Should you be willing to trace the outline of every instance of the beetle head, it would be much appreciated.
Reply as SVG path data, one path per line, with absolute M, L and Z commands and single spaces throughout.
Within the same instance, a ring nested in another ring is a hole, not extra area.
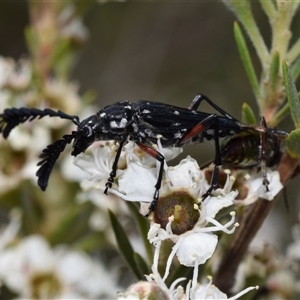
M 96 138 L 97 130 L 98 132 L 99 123 L 96 115 L 93 115 L 86 119 L 81 122 L 78 126 L 78 127 L 73 145 L 73 150 L 71 154 L 74 156 L 76 156 L 81 153 L 85 151 L 91 144 L 93 144 Z

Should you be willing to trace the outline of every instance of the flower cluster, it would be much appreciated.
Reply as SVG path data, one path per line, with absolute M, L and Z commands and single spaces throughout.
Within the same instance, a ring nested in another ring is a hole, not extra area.
M 115 279 L 111 278 L 112 273 L 108 273 L 104 266 L 94 261 L 87 255 L 79 251 L 73 250 L 65 245 L 59 245 L 52 249 L 44 237 L 37 235 L 28 236 L 18 241 L 18 231 L 20 227 L 20 211 L 13 211 L 10 222 L 7 226 L 0 234 L 0 281 L 6 285 L 11 291 L 17 294 L 22 298 L 41 299 L 54 299 L 81 298 L 85 297 L 90 298 L 102 298 L 113 297 L 113 292 L 119 288 L 114 285 Z

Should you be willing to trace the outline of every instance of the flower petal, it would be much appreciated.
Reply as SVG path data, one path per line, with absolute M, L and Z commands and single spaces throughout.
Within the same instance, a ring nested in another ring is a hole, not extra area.
M 206 212 L 208 217 L 214 218 L 215 216 L 222 208 L 227 207 L 231 205 L 233 205 L 235 197 L 239 194 L 238 193 L 237 191 L 231 191 L 230 193 L 222 196 L 221 195 L 216 197 L 210 197 L 208 200 L 204 201 L 205 203 Z
M 218 237 L 216 235 L 209 233 L 194 233 L 185 236 L 179 248 L 177 252 L 177 256 L 181 264 L 182 264 L 188 267 L 194 267 L 196 259 L 198 264 L 202 264 L 206 262 L 213 254 L 215 250 L 218 241 Z
M 126 200 L 130 201 L 151 202 L 153 199 L 153 195 L 155 190 L 154 186 L 157 180 L 156 175 L 156 168 L 151 168 L 144 165 L 137 161 L 130 161 L 130 162 L 126 170 L 120 177 L 118 182 L 119 186 L 118 191 L 125 196 L 123 197 L 118 193 L 119 196 Z M 111 188 L 111 192 L 115 193 L 114 192 Z
M 189 192 L 193 192 L 193 196 L 197 198 L 205 192 L 209 186 L 205 179 L 204 174 L 200 169 L 197 161 L 189 156 L 187 158 L 182 160 L 177 166 L 168 168 L 167 177 L 170 181 L 171 186 L 178 188 L 179 187 L 183 187 L 189 189 Z
M 275 197 L 281 190 L 283 187 L 282 183 L 280 181 L 280 176 L 278 171 L 271 171 L 267 170 L 267 178 L 269 182 L 268 186 L 269 190 L 267 193 L 266 188 L 263 184 L 262 176 L 259 173 L 254 176 L 251 177 L 248 183 L 249 187 L 249 191 L 247 196 L 246 199 L 233 201 L 236 203 L 234 204 L 248 205 L 254 202 L 259 198 L 262 198 L 267 200 L 272 201 Z

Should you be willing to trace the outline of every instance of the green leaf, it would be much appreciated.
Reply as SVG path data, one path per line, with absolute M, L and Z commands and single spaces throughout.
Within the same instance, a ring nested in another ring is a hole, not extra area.
M 246 124 L 253 125 L 257 124 L 257 122 L 254 114 L 252 109 L 247 103 L 243 103 L 242 110 L 242 122 Z
M 238 0 L 240 1 L 232 0 L 227 1 L 227 2 L 235 13 L 240 21 L 243 25 L 252 43 L 261 62 L 263 69 L 270 61 L 270 57 L 269 52 L 257 25 L 253 16 L 251 6 L 251 1 L 245 0 Z
M 234 25 L 234 35 L 240 55 L 245 69 L 251 85 L 255 95 L 257 99 L 260 99 L 260 90 L 259 85 L 254 69 L 250 56 L 243 34 L 237 22 L 235 22 Z
M 282 64 L 283 74 L 284 80 L 287 97 L 289 104 L 293 120 L 296 128 L 299 129 L 300 127 L 300 103 L 297 90 L 293 80 L 293 77 L 290 69 L 284 60 Z
M 135 259 L 135 253 L 131 245 L 126 233 L 123 228 L 123 227 L 119 222 L 113 212 L 109 210 L 109 212 L 108 210 L 109 215 L 115 235 L 119 250 L 122 254 L 132 270 L 135 275 L 136 275 L 137 279 L 142 280 L 144 276 L 143 275 L 140 271 L 140 270 Z
M 294 81 L 296 81 L 298 77 L 300 74 L 300 57 L 298 57 L 298 58 L 293 64 L 291 67 L 291 73 L 292 71 Z
M 270 21 L 276 17 L 277 13 L 276 7 L 273 1 L 271 0 L 259 0 L 264 11 L 268 17 L 269 21 Z
M 149 223 L 147 219 L 143 216 L 141 215 L 136 206 L 133 202 L 126 201 L 126 203 L 128 207 L 135 217 L 135 221 L 136 221 L 140 231 L 141 236 L 143 240 L 144 245 L 146 250 L 147 256 L 149 261 L 152 262 L 153 256 L 153 247 L 149 241 L 147 237 L 149 229 Z
M 300 129 L 298 129 L 293 131 L 289 134 L 289 135 L 286 140 L 286 149 L 290 156 L 295 159 L 300 159 Z
M 278 81 L 279 75 L 280 62 L 279 53 L 277 52 L 275 52 L 272 58 L 269 75 L 269 83 L 272 91 L 276 91 L 276 86 Z
M 140 254 L 135 252 L 134 254 L 134 258 L 141 273 L 144 274 L 150 274 L 150 269 L 147 264 L 143 258 Z

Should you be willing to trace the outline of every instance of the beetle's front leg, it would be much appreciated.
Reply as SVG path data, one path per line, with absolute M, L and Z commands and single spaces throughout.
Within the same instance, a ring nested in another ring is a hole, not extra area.
M 104 194 L 108 195 L 108 189 L 111 188 L 114 181 L 114 179 L 116 175 L 118 164 L 120 157 L 121 153 L 125 140 L 125 138 L 120 141 L 119 142 L 119 147 L 117 151 L 117 152 L 113 165 L 112 170 L 108 179 L 105 185 L 106 187 L 104 191 Z
M 157 181 L 154 187 L 155 187 L 155 190 L 152 202 L 150 203 L 149 210 L 149 211 L 143 216 L 148 217 L 155 208 L 158 200 L 159 198 L 159 191 L 161 187 L 162 178 L 164 166 L 165 158 L 162 154 L 155 149 L 149 146 L 136 142 L 137 145 L 145 152 L 149 155 L 154 158 L 160 162 L 160 165 L 158 177 Z

